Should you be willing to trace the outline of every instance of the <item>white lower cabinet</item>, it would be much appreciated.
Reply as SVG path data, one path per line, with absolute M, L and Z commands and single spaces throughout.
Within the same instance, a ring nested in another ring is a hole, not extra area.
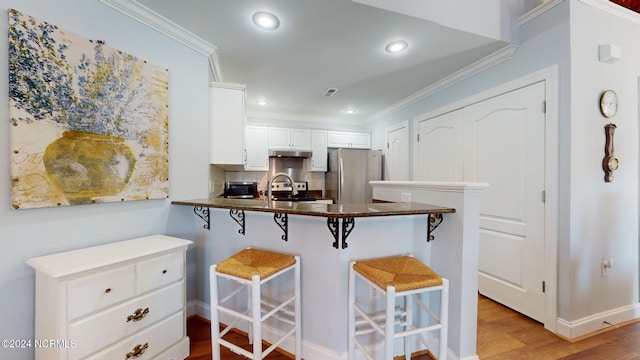
M 36 269 L 36 296 L 35 337 L 36 359 L 66 359 L 185 359 L 189 354 L 189 339 L 186 335 L 185 288 L 185 251 L 191 241 L 160 235 L 156 235 L 29 259 L 26 263 Z

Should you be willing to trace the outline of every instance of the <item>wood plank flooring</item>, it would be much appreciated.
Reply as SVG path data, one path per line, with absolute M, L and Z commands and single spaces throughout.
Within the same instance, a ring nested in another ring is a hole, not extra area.
M 514 360 L 521 359 L 554 360 L 558 359 L 573 360 L 591 359 L 596 360 L 640 360 L 640 322 L 625 325 L 575 342 L 569 342 L 544 329 L 541 324 L 521 314 L 494 302 L 486 297 L 479 296 L 477 353 L 481 360 Z
M 478 334 L 477 354 L 481 360 L 517 360 L 521 359 L 550 360 L 640 360 L 640 322 L 629 324 L 574 342 L 568 342 L 545 330 L 541 324 L 484 297 L 479 295 Z M 190 317 L 187 322 L 187 332 L 191 341 L 191 354 L 188 360 L 211 360 L 211 343 L 209 321 L 198 317 Z M 292 358 L 289 353 L 274 351 L 265 360 L 288 360 Z M 221 351 L 223 360 L 240 360 L 246 359 L 223 348 Z M 226 336 L 232 336 L 246 344 L 246 349 L 250 350 L 246 336 L 232 332 Z M 415 356 L 414 360 L 425 360 L 432 359 L 428 355 Z

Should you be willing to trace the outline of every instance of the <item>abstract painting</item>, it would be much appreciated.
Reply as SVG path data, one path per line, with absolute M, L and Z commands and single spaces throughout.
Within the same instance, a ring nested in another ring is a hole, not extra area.
M 169 196 L 168 173 L 168 70 L 107 46 L 104 41 L 88 39 L 13 9 L 9 9 L 9 117 L 11 152 L 11 203 L 13 209 L 25 209 L 95 203 L 164 198 Z

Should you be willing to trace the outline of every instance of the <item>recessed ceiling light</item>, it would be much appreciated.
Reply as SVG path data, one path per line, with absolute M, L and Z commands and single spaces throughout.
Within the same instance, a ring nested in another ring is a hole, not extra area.
M 408 43 L 405 41 L 401 40 L 397 40 L 397 41 L 390 42 L 390 43 L 386 45 L 385 50 L 390 53 L 395 53 L 400 52 L 404 50 L 408 47 Z
M 352 108 L 348 108 L 342 111 L 347 114 L 356 114 L 357 112 L 358 111 Z
M 262 99 L 257 101 L 256 100 L 257 105 L 264 106 L 266 106 L 270 103 L 266 100 Z
M 280 23 L 278 17 L 273 14 L 269 12 L 256 12 L 253 16 L 253 21 L 255 25 L 262 29 L 269 30 L 274 30 L 278 28 Z

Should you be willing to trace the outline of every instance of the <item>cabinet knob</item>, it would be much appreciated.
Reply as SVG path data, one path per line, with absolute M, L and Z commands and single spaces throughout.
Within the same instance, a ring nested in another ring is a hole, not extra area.
M 105 293 L 109 294 L 112 290 L 111 288 L 107 288 L 106 290 L 105 288 Z
M 165 274 L 169 271 L 165 269 L 164 269 L 162 272 L 162 274 Z
M 144 353 L 148 347 L 148 343 L 143 344 L 145 345 L 140 344 L 136 345 L 132 350 L 132 351 L 127 353 L 126 355 L 126 359 L 134 359 L 139 357 L 144 354 Z
M 128 315 L 126 323 L 131 321 L 136 322 L 141 320 L 151 311 L 148 307 L 143 310 L 144 309 L 138 308 L 132 315 Z

